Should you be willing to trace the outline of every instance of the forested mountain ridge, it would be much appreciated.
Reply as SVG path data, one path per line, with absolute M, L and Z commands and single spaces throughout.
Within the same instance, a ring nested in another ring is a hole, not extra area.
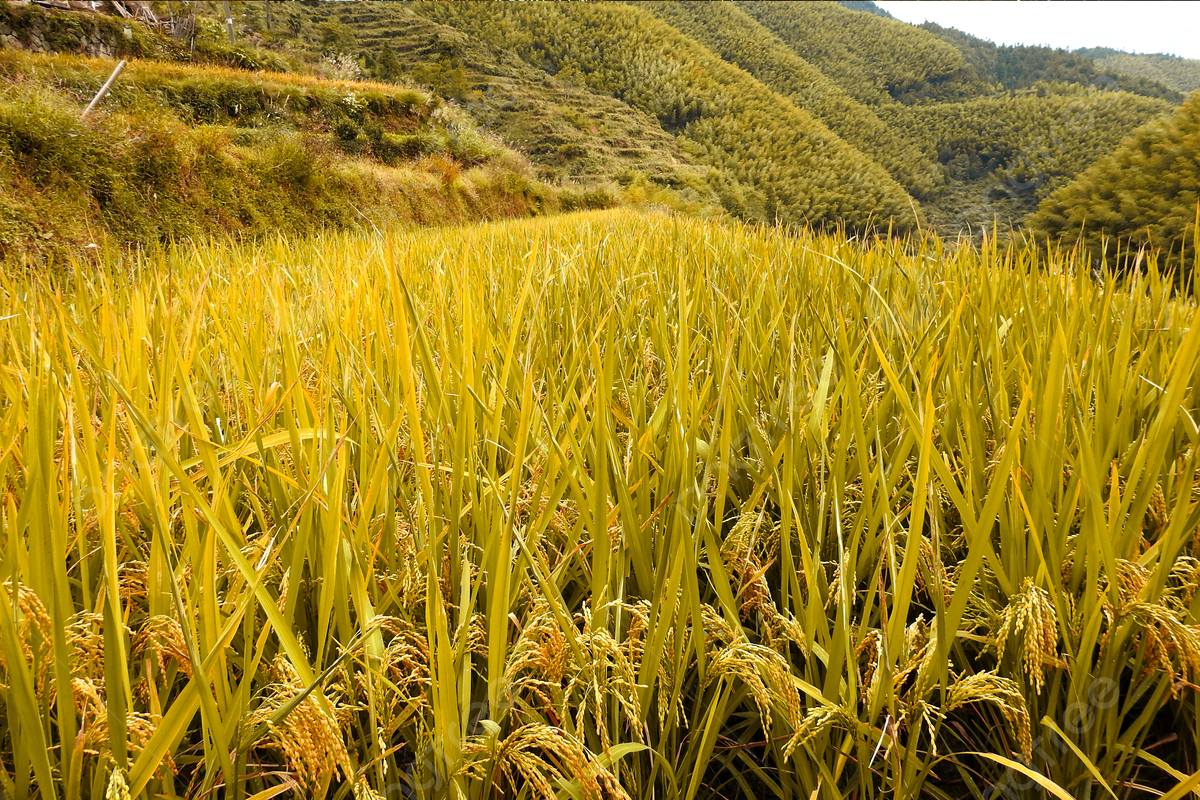
M 1078 49 L 1075 53 L 1092 58 L 1101 68 L 1128 75 L 1155 81 L 1178 92 L 1189 93 L 1200 89 L 1200 59 L 1190 59 L 1168 54 L 1135 54 L 1104 47 Z
M 888 12 L 871 0 L 838 0 L 838 4 L 849 9 L 869 13 L 889 19 L 894 19 L 893 15 Z
M 934 153 L 945 172 L 947 191 L 927 201 L 926 210 L 932 218 L 941 222 L 944 230 L 988 228 L 998 214 L 1000 223 L 1017 225 L 1049 194 L 1071 180 L 1097 159 L 1109 153 L 1136 127 L 1171 111 L 1172 106 L 1165 100 L 1068 84 L 1042 84 L 1028 89 L 950 103 L 890 106 L 876 110 L 880 117 L 909 140 Z
M 725 60 L 745 70 L 766 85 L 821 120 L 834 132 L 865 154 L 869 154 L 914 196 L 920 198 L 931 196 L 944 184 L 941 172 L 930 157 L 879 119 L 871 108 L 859 101 L 798 55 L 774 34 L 732 3 L 714 3 L 691 0 L 667 3 L 650 0 L 635 3 L 688 35 Z
M 979 85 L 993 84 L 1005 90 L 1016 90 L 1030 88 L 1040 83 L 1067 83 L 1125 92 L 1180 103 L 1185 93 L 1143 73 L 1112 69 L 1108 64 L 1080 53 L 1042 46 L 1000 46 L 958 30 L 927 22 L 920 27 L 955 47 L 963 56 L 965 63 L 962 80 L 951 82 L 942 91 L 941 100 L 968 99 L 977 95 Z

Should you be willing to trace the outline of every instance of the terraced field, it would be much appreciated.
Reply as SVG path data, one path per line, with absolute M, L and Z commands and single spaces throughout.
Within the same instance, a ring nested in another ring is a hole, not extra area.
M 330 13 L 336 20 L 354 32 L 358 48 L 377 55 L 386 44 L 394 54 L 405 76 L 456 100 L 481 126 L 521 149 L 539 167 L 542 178 L 570 179 L 589 184 L 631 179 L 636 172 L 655 182 L 677 188 L 702 184 L 705 170 L 695 167 L 654 119 L 621 101 L 549 75 L 512 54 L 422 16 L 401 3 L 353 4 Z M 298 24 L 313 24 L 305 10 L 294 11 Z
M 1158 796 L 1180 800 L 1199 786 L 1200 619 L 1200 333 L 1194 301 L 1153 269 L 1125 286 L 1077 267 L 1069 254 L 944 248 L 937 240 L 863 240 L 617 211 L 447 229 L 208 244 L 69 269 L 58 282 L 11 273 L 0 285 L 0 791 L 12 798 L 232 797 L 445 798 L 812 797 Z

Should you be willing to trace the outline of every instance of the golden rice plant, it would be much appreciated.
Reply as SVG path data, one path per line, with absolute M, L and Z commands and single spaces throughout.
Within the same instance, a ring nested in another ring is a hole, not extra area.
M 621 211 L 395 234 L 326 234 L 240 245 L 215 241 L 69 269 L 57 280 L 12 274 L 0 280 L 0 788 L 7 798 L 549 798 L 1143 796 L 1182 798 L 1199 785 L 1200 576 L 1200 336 L 1195 299 L 1153 268 L 1124 282 L 1077 267 L 1071 253 L 950 246 L 934 239 L 865 241 Z

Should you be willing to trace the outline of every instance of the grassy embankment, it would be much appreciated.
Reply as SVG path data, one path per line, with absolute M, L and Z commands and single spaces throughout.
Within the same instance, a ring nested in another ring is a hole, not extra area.
M 538 181 L 524 158 L 493 137 L 478 132 L 468 117 L 427 92 L 387 83 L 333 81 L 297 74 L 133 60 L 97 113 L 81 121 L 81 112 L 115 64 L 106 60 L 0 50 L 0 259 L 38 261 L 84 251 L 89 245 L 125 247 L 212 234 L 298 232 L 322 226 L 442 224 L 612 204 L 613 196 L 601 189 L 564 189 Z
M 29 277 L 5 277 L 0 298 L 0 486 L 0 790 L 12 798 L 156 796 L 303 797 L 473 797 L 978 797 L 990 787 L 1070 797 L 1157 788 L 1177 800 L 1200 782 L 1198 757 L 1200 442 L 1200 332 L 1194 304 L 1152 273 L 1126 288 L 1072 271 L 1069 257 L 849 241 L 618 212 L 376 236 L 345 234 L 155 254 L 137 267 L 78 268 L 63 291 Z

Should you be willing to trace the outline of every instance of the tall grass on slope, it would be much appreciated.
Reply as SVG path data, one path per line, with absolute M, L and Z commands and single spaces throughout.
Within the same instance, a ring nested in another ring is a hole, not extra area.
M 347 235 L 159 253 L 140 265 L 76 271 L 69 287 L 5 278 L 0 306 L 0 521 L 0 791 L 13 798 L 188 797 L 976 797 L 997 787 L 1012 796 L 1184 795 L 1200 782 L 1195 686 L 1200 668 L 1197 407 L 1200 337 L 1194 305 L 1152 272 L 1125 288 L 1077 273 L 1066 258 L 807 236 L 616 212 L 369 238 Z
M 548 185 L 535 180 L 525 158 L 477 130 L 468 118 L 427 93 L 390 84 L 327 81 L 305 76 L 133 61 L 99 111 L 83 121 L 79 115 L 113 68 L 109 60 L 0 51 L 0 261 L 47 264 L 103 246 L 151 246 L 165 241 L 232 233 L 256 235 L 305 231 L 321 226 L 341 227 L 452 223 L 612 204 L 612 196 L 601 186 L 588 191 Z

